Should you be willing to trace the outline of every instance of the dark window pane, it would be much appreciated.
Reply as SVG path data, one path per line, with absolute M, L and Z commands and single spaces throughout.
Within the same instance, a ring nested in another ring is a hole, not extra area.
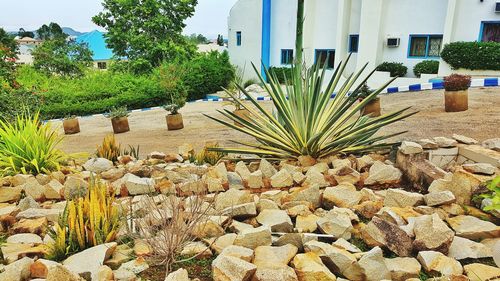
M 283 49 L 285 50 L 281 50 L 281 64 L 291 64 L 293 61 L 293 50 L 289 49 Z
M 236 32 L 236 44 L 237 46 L 241 46 L 242 38 L 240 30 L 239 32 Z
M 353 52 L 356 53 L 358 52 L 359 40 L 359 36 L 357 35 L 352 35 L 350 36 L 349 47 L 349 52 Z
M 411 37 L 410 53 L 408 54 L 411 56 L 421 57 L 425 57 L 426 53 L 427 37 Z
M 482 36 L 482 41 L 485 42 L 489 42 L 491 41 L 496 42 L 500 42 L 500 22 L 498 23 L 484 23 L 483 27 Z
M 429 42 L 428 52 L 428 56 L 433 57 L 439 57 L 440 55 L 441 48 L 442 42 L 442 36 L 436 36 L 434 37 L 430 37 Z
M 324 67 L 326 63 L 326 67 L 329 68 L 334 68 L 335 52 L 334 50 L 316 50 L 315 59 L 316 57 L 316 62 L 320 64 L 320 67 Z

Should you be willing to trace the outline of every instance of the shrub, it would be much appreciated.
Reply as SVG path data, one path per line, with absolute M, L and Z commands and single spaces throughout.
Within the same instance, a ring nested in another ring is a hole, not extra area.
M 58 170 L 61 162 L 67 159 L 67 155 L 57 148 L 58 144 L 64 139 L 57 132 L 52 130 L 50 124 L 42 124 L 39 118 L 39 112 L 31 116 L 27 111 L 17 116 L 17 120 L 11 123 L 0 120 L 0 175 L 11 175 L 20 173 L 27 174 L 31 174 L 48 173 L 52 171 Z
M 498 176 L 486 183 L 486 187 L 490 192 L 489 194 L 485 194 L 480 197 L 485 198 L 491 199 L 491 204 L 482 208 L 486 211 L 500 211 L 500 176 Z
M 159 82 L 161 87 L 167 91 L 175 86 L 178 90 L 175 92 L 170 92 L 170 98 L 167 105 L 163 107 L 172 114 L 177 114 L 179 109 L 185 106 L 187 97 L 187 89 L 184 85 L 182 79 L 186 72 L 185 67 L 180 66 L 176 64 L 162 64 L 156 71 L 159 78 Z
M 466 90 L 470 87 L 471 83 L 471 77 L 466 75 L 454 74 L 453 74 L 444 78 L 444 87 L 446 91 L 459 91 Z
M 114 203 L 114 196 L 110 196 L 107 185 L 102 184 L 98 179 L 92 179 L 87 192 L 83 198 L 76 198 L 72 200 L 67 200 L 65 209 L 54 228 L 50 230 L 48 234 L 53 240 L 49 247 L 47 258 L 58 261 L 62 260 L 70 255 L 100 244 L 115 241 L 120 224 L 118 208 Z
M 454 42 L 445 45 L 441 53 L 441 58 L 446 62 L 454 69 L 463 68 L 473 70 L 500 70 L 500 43 L 494 42 Z
M 3 88 L 5 89 L 0 88 L 0 119 L 5 121 L 12 122 L 16 120 L 17 116 L 22 114 L 24 109 L 30 112 L 37 112 L 42 101 L 39 95 L 32 92 L 21 89 Z
M 204 147 L 202 151 L 201 151 L 195 155 L 194 156 L 194 162 L 199 165 L 203 165 L 203 164 L 207 163 L 213 166 L 215 166 L 221 159 L 227 155 L 227 154 L 222 152 L 216 151 L 211 151 L 210 149 L 219 147 L 218 143 L 211 143 L 213 144 L 208 144 Z
M 377 66 L 376 70 L 379 71 L 390 72 L 390 76 L 393 77 L 403 77 L 406 75 L 407 71 L 407 67 L 402 64 L 404 63 L 390 62 L 383 62 L 383 63 L 378 66 Z
M 272 75 L 276 75 L 277 78 L 280 84 L 284 84 L 288 82 L 289 84 L 292 79 L 292 68 L 288 67 L 270 67 L 269 71 Z
M 212 52 L 201 54 L 184 64 L 185 70 L 185 74 L 183 78 L 184 85 L 188 88 L 188 100 L 195 100 L 204 98 L 206 94 L 214 93 L 228 87 L 229 83 L 233 80 L 235 73 L 234 69 L 229 60 L 229 56 L 227 52 L 220 53 L 216 51 L 212 51 Z
M 422 73 L 423 74 L 437 74 L 439 69 L 439 61 L 435 60 L 426 60 L 416 64 L 413 69 L 415 76 L 420 77 Z
M 113 162 L 116 162 L 121 154 L 121 146 L 117 142 L 114 135 L 110 134 L 105 137 L 101 146 L 98 146 L 96 153 L 97 157 L 104 158 L 105 158 Z
M 108 115 L 108 118 L 113 119 L 119 118 L 126 117 L 130 114 L 129 113 L 126 106 L 122 106 L 120 107 L 112 107 L 107 115 Z

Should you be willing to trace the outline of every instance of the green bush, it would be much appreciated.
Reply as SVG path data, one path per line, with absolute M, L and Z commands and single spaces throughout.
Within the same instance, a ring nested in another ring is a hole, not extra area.
M 32 92 L 21 89 L 14 89 L 0 88 L 0 120 L 7 121 L 15 121 L 17 115 L 19 115 L 25 110 L 32 112 L 36 112 L 41 102 L 40 96 Z
M 292 79 L 292 68 L 288 67 L 270 67 L 269 70 L 270 73 L 276 75 L 277 78 L 280 84 L 285 84 L 287 80 L 289 84 L 290 83 Z
M 446 62 L 454 69 L 463 68 L 473 70 L 500 70 L 500 43 L 494 42 L 455 42 L 445 45 L 441 53 L 441 58 Z
M 393 77 L 403 77 L 406 75 L 407 71 L 407 67 L 402 64 L 404 63 L 390 62 L 383 62 L 383 63 L 378 66 L 377 66 L 376 70 L 379 71 L 390 72 L 390 76 Z
M 206 94 L 211 94 L 228 87 L 230 82 L 234 79 L 235 73 L 234 67 L 230 64 L 228 52 L 220 53 L 216 51 L 212 51 L 212 52 L 201 54 L 184 64 L 185 72 L 183 79 L 184 84 L 187 88 L 188 92 L 188 100 L 195 100 L 205 98 Z
M 415 76 L 420 77 L 422 73 L 423 74 L 437 74 L 439 69 L 439 61 L 435 60 L 426 60 L 416 64 L 413 69 Z

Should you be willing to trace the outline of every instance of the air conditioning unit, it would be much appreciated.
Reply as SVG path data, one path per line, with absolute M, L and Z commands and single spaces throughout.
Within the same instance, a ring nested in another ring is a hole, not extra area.
M 392 48 L 397 47 L 400 45 L 400 38 L 394 37 L 391 37 L 387 38 L 387 46 Z
M 495 11 L 496 13 L 500 13 L 500 1 L 498 1 L 496 2 Z

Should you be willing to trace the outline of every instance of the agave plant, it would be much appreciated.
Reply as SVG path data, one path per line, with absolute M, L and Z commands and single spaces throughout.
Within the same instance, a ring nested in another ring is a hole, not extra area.
M 386 148 L 394 144 L 379 142 L 405 132 L 388 135 L 375 134 L 383 127 L 416 113 L 407 113 L 408 108 L 389 113 L 378 117 L 362 116 L 358 114 L 364 106 L 377 97 L 377 95 L 395 79 L 391 80 L 358 103 L 357 102 L 362 86 L 366 82 L 373 72 L 363 79 L 359 79 L 367 66 L 366 64 L 359 72 L 350 75 L 341 83 L 342 76 L 349 58 L 336 68 L 326 87 L 322 87 L 326 74 L 326 69 L 316 64 L 302 75 L 300 67 L 292 67 L 292 81 L 284 86 L 280 85 L 276 76 L 266 69 L 267 85 L 254 64 L 253 66 L 266 91 L 272 99 L 275 109 L 275 114 L 270 113 L 239 85 L 240 90 L 250 102 L 251 106 L 240 102 L 240 106 L 248 110 L 251 114 L 249 119 L 244 119 L 227 110 L 218 110 L 222 115 L 233 121 L 229 122 L 223 119 L 207 116 L 213 120 L 255 138 L 257 143 L 233 141 L 245 147 L 239 148 L 213 148 L 211 149 L 228 153 L 251 154 L 265 157 L 282 159 L 297 158 L 301 156 L 310 156 L 314 158 L 318 158 L 341 153 L 358 153 Z M 238 122 L 242 126 L 236 126 L 233 122 Z

